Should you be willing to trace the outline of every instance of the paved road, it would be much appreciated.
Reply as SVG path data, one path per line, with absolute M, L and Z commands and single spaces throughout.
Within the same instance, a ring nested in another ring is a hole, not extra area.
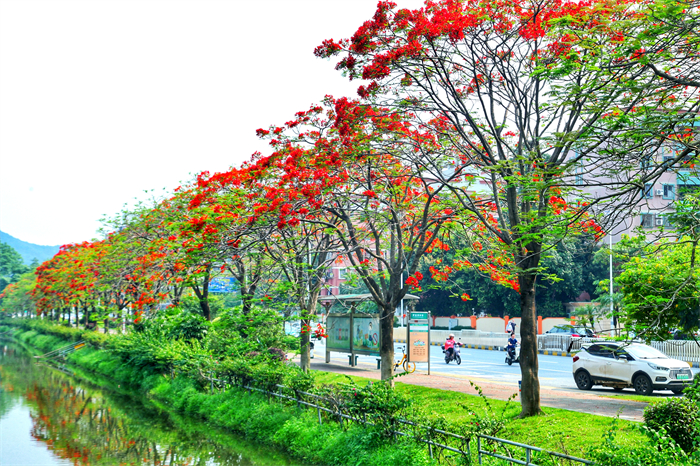
M 447 377 L 466 378 L 507 386 L 517 387 L 520 376 L 520 368 L 518 364 L 508 366 L 505 362 L 505 352 L 461 348 L 462 364 L 457 366 L 454 362 L 446 364 L 444 360 L 444 356 L 439 346 L 431 346 L 431 375 L 437 375 Z M 579 392 L 574 382 L 571 369 L 572 362 L 570 357 L 539 355 L 539 376 L 542 389 L 555 390 L 570 390 Z M 376 368 L 376 356 L 360 356 L 358 358 L 358 367 L 366 369 Z M 331 363 L 349 365 L 349 354 L 331 352 Z M 315 352 L 315 362 L 323 362 L 325 355 L 325 342 L 316 343 Z M 427 363 L 418 363 L 416 374 L 427 374 L 428 367 Z M 614 393 L 611 388 L 596 387 L 591 392 L 602 394 Z M 395 354 L 397 359 L 402 353 L 402 349 L 406 344 L 395 344 Z M 655 394 L 664 394 L 669 395 L 673 392 L 659 391 Z M 625 389 L 625 392 L 632 394 L 634 389 Z M 700 369 L 692 369 L 695 374 L 699 373 Z

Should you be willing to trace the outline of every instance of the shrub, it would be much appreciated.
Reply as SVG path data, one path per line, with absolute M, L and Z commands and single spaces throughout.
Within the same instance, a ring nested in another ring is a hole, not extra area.
M 662 465 L 689 466 L 697 465 L 669 436 L 665 435 L 663 428 L 659 431 L 651 430 L 644 426 L 637 427 L 648 435 L 648 442 L 634 445 L 623 445 L 616 440 L 617 428 L 617 417 L 613 423 L 603 442 L 591 448 L 587 458 L 598 464 L 608 466 L 658 466 Z
M 700 434 L 697 427 L 697 422 L 700 421 L 700 410 L 697 404 L 690 399 L 686 398 L 671 398 L 650 404 L 645 410 L 643 415 L 645 424 L 648 428 L 659 432 L 662 428 L 685 452 L 690 452 L 694 450 L 694 441 Z

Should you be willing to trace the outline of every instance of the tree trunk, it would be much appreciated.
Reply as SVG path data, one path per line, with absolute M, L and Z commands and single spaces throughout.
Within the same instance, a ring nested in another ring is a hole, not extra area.
M 381 366 L 381 380 L 391 380 L 391 386 L 393 387 L 394 383 L 393 382 L 394 351 L 393 332 L 393 323 L 394 309 L 382 308 L 380 312 L 380 344 Z
M 207 321 L 211 321 L 211 313 L 210 306 L 208 301 L 210 273 L 211 267 L 209 266 L 205 272 L 202 284 L 201 289 L 195 284 L 192 288 L 195 294 L 198 299 L 200 307 L 202 314 Z
M 536 274 L 532 272 L 523 272 L 519 274 L 521 313 L 521 343 L 520 364 L 522 381 L 521 386 L 521 418 L 541 414 L 540 403 L 540 388 L 538 374 L 537 331 L 537 321 L 535 295 Z
M 311 318 L 304 318 L 299 322 L 301 323 L 300 342 L 300 349 L 301 363 L 300 361 L 301 368 L 304 372 L 308 372 L 310 369 L 310 328 Z

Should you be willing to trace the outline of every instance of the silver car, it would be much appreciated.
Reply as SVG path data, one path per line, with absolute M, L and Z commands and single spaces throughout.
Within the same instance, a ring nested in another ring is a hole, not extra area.
M 575 382 L 579 389 L 588 390 L 594 385 L 600 385 L 613 388 L 618 391 L 632 386 L 639 395 L 650 395 L 653 390 L 670 390 L 677 394 L 682 392 L 685 387 L 693 382 L 693 374 L 688 363 L 670 358 L 652 347 L 638 343 L 610 342 L 598 342 L 590 344 L 583 345 L 581 350 L 573 358 L 573 374 Z

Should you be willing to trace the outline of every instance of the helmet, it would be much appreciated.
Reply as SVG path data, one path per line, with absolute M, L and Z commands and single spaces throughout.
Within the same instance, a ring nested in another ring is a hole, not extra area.
M 454 334 L 449 334 L 449 338 L 454 338 Z

